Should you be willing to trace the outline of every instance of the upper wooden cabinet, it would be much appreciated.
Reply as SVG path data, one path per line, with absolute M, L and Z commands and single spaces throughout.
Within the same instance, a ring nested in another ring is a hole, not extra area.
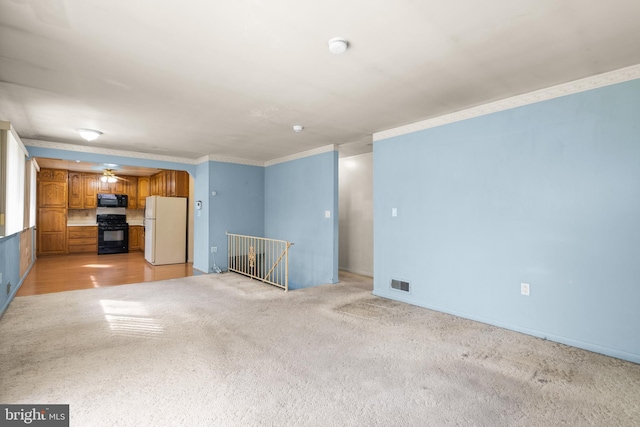
M 67 208 L 67 192 L 66 171 L 65 174 L 65 182 L 51 181 L 40 181 L 38 189 L 38 207 L 56 207 Z
M 62 182 L 67 183 L 67 170 L 49 169 L 41 169 L 37 176 L 40 181 L 51 181 Z
M 151 176 L 150 184 L 151 188 L 151 195 L 155 195 L 173 197 L 188 197 L 189 193 L 189 176 L 187 172 L 183 171 L 165 170 Z
M 83 209 L 84 205 L 82 173 L 76 172 L 69 172 L 68 177 L 68 209 Z
M 169 171 L 168 196 L 179 197 L 189 197 L 189 174 L 184 171 Z
M 115 194 L 126 194 L 126 182 L 122 180 L 117 180 L 113 183 L 106 182 L 99 179 L 98 183 L 99 187 L 98 188 L 98 193 Z
M 160 195 L 160 187 L 159 183 L 160 177 L 160 173 L 154 175 L 152 175 L 150 179 L 150 189 L 151 195 Z
M 68 209 L 87 209 L 96 208 L 97 204 L 98 183 L 99 175 L 86 173 L 74 172 L 70 171 L 68 181 Z
M 99 175 L 86 173 L 82 173 L 83 187 L 83 191 L 84 209 L 92 209 L 97 207 L 97 197 L 98 189 Z
M 172 197 L 189 197 L 189 175 L 186 171 L 165 170 L 148 177 L 120 176 L 121 180 L 114 183 L 102 182 L 102 174 L 96 174 L 62 170 L 42 169 L 39 176 L 39 207 L 66 207 L 70 209 L 95 209 L 97 205 L 97 194 L 101 193 L 114 194 L 128 194 L 128 209 L 144 209 L 146 205 L 146 197 L 153 195 Z
M 138 200 L 137 193 L 138 181 L 137 177 L 128 176 L 123 178 L 127 179 L 125 187 L 126 187 L 126 192 L 124 193 L 128 195 L 128 209 L 138 209 Z
M 129 198 L 128 208 L 133 209 L 137 208 L 137 177 L 121 177 L 128 181 L 119 180 L 115 183 L 110 183 L 101 181 L 102 175 L 97 174 L 73 172 L 69 171 L 69 201 L 68 205 L 69 209 L 92 209 L 97 207 L 97 193 L 120 194 L 127 194 Z
M 138 209 L 144 209 L 146 205 L 146 197 L 151 196 L 150 187 L 150 177 L 137 177 L 137 203 Z

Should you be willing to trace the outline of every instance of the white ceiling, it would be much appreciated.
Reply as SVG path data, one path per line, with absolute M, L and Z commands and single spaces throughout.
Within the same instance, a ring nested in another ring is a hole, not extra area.
M 0 120 L 10 121 L 22 138 L 192 158 L 210 155 L 264 161 L 336 143 L 352 154 L 369 151 L 373 133 L 546 87 L 640 63 L 640 0 L 423 0 L 354 0 L 350 1 L 252 0 L 219 1 L 205 0 L 0 0 Z M 337 35 L 349 39 L 350 49 L 343 55 L 330 54 L 326 42 Z M 95 143 L 84 142 L 74 130 L 89 127 L 105 133 Z M 306 127 L 299 135 L 291 129 L 297 123 Z

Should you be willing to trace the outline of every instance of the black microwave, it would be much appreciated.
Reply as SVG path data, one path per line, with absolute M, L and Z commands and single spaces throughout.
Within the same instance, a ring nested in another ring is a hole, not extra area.
M 111 207 L 116 208 L 121 207 L 126 208 L 128 205 L 128 196 L 121 194 L 97 194 L 97 207 Z

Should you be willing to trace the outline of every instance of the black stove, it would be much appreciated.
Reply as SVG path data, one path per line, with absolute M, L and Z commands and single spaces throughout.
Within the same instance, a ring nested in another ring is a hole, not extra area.
M 97 214 L 98 234 L 98 254 L 128 253 L 128 225 L 126 222 L 126 215 L 120 214 Z
M 97 220 L 98 226 L 104 226 L 114 224 L 126 224 L 126 215 L 120 214 L 97 214 Z

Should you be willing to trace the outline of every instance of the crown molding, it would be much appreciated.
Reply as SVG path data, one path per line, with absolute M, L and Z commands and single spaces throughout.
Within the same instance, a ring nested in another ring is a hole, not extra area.
M 26 146 L 87 153 L 109 155 L 143 159 L 147 160 L 162 161 L 195 165 L 210 161 L 239 164 L 243 165 L 263 167 L 324 153 L 337 150 L 337 145 L 330 145 L 283 157 L 265 162 L 261 161 L 214 155 L 203 156 L 197 159 L 184 158 L 137 152 L 111 149 L 99 147 L 95 147 L 60 143 L 40 140 L 24 139 Z
M 206 162 L 211 161 L 227 163 L 231 163 L 243 165 L 264 167 L 264 162 L 262 161 L 252 160 L 237 158 L 214 155 L 206 155 L 208 156 L 203 156 L 194 161 L 197 165 Z
M 298 153 L 267 161 L 264 164 L 265 167 L 271 166 L 277 164 L 300 159 L 303 158 L 338 150 L 338 146 L 334 144 L 329 145 Z
M 143 159 L 148 160 L 161 161 L 186 164 L 196 164 L 196 160 L 187 158 L 169 156 L 129 151 L 111 149 L 99 147 L 86 146 L 53 142 L 40 140 L 24 139 L 27 143 L 24 145 L 35 147 L 61 150 L 86 153 L 118 156 Z
M 10 122 L 4 121 L 0 121 L 0 130 L 3 130 L 11 133 L 18 144 L 20 148 L 24 153 L 26 157 L 29 157 L 29 153 L 28 150 L 20 137 L 13 126 L 12 126 Z
M 509 98 L 452 113 L 379 132 L 373 133 L 373 141 L 378 141 L 448 124 L 506 110 L 539 102 L 561 97 L 640 78 L 640 64 L 613 71 L 596 75 Z

